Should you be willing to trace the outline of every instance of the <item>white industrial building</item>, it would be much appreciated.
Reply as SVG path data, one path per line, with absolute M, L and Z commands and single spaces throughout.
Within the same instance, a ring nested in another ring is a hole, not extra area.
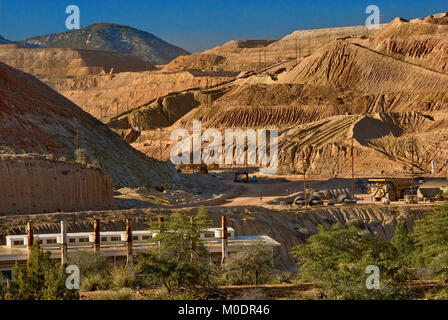
M 9 278 L 13 278 L 13 270 L 16 263 L 20 265 L 25 265 L 28 258 L 28 234 L 21 235 L 10 235 L 6 237 L 6 245 L 0 247 L 0 272 Z M 115 264 L 125 264 L 127 259 L 127 235 L 126 231 L 109 231 L 105 232 L 100 232 L 100 254 L 109 258 L 110 261 Z M 226 255 L 236 251 L 239 247 L 260 242 L 267 246 L 272 251 L 272 261 L 273 263 L 274 248 L 280 245 L 279 243 L 268 236 L 236 236 L 233 228 L 227 227 Z M 200 237 L 203 241 L 210 254 L 210 260 L 214 262 L 220 262 L 222 254 L 222 228 L 210 228 L 201 233 Z M 81 233 L 67 233 L 67 254 L 70 258 L 70 253 L 79 250 L 90 251 L 94 251 L 94 232 L 83 232 Z M 54 234 L 34 234 L 33 239 L 39 242 L 42 249 L 51 253 L 51 258 L 57 260 L 61 259 L 62 234 Z M 132 231 L 132 245 L 134 254 L 157 245 L 155 241 L 149 241 L 153 238 L 158 235 L 158 231 L 145 230 L 141 231 Z

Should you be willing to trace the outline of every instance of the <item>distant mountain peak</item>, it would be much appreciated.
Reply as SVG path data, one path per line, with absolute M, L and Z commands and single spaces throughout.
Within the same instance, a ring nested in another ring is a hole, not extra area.
M 55 33 L 34 37 L 20 41 L 28 46 L 39 47 L 84 49 L 119 52 L 131 54 L 143 60 L 156 64 L 166 64 L 181 55 L 185 55 L 189 54 L 186 50 L 172 45 L 152 34 L 129 26 L 112 23 L 102 22 L 93 24 L 77 30 L 68 31 L 60 33 Z
M 0 44 L 12 44 L 13 42 L 6 39 L 0 35 Z

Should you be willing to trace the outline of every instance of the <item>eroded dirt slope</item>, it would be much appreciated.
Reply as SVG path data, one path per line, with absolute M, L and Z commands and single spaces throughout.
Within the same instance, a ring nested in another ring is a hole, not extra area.
M 93 210 L 115 209 L 113 198 L 113 187 L 111 177 L 96 169 L 86 167 L 68 162 L 50 160 L 38 155 L 0 155 L 0 199 L 0 215 L 5 214 L 19 215 L 24 214 L 33 214 L 45 212 Z
M 169 163 L 162 163 L 147 157 L 130 146 L 119 136 L 102 123 L 83 111 L 73 103 L 32 76 L 4 64 L 0 62 L 0 153 L 28 153 L 51 154 L 56 158 L 63 157 L 69 160 L 73 160 L 76 146 L 86 150 L 88 162 L 96 162 L 113 178 L 114 186 L 127 185 L 159 184 L 171 181 L 175 173 L 174 169 Z

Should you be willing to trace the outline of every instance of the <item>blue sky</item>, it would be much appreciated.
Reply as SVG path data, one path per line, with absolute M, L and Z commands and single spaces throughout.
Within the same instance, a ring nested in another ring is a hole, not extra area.
M 357 1 L 327 0 L 266 0 L 262 1 L 246 0 L 89 0 L 0 0 L 0 35 L 11 40 L 18 40 L 37 35 L 66 31 L 65 24 L 66 17 L 65 8 L 72 4 L 78 5 L 81 12 L 81 28 L 96 22 L 110 22 L 128 25 L 147 31 L 169 42 L 193 52 L 204 50 L 234 39 L 278 39 L 298 29 L 318 28 L 357 25 L 364 24 L 366 18 L 365 9 L 370 3 L 379 6 L 387 22 L 398 16 L 410 19 L 421 17 L 448 10 L 448 0 L 384 0 Z

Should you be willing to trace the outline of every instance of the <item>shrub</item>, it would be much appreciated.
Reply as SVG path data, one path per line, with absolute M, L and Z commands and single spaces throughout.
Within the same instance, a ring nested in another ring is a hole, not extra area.
M 273 270 L 271 263 L 271 252 L 268 247 L 267 247 L 261 243 L 258 243 L 247 246 L 243 246 L 237 249 L 237 252 L 231 254 L 227 259 L 224 266 L 226 273 L 226 277 L 230 284 L 234 284 L 241 285 L 246 284 L 259 285 L 268 282 L 272 274 Z
M 420 267 L 426 268 L 437 276 L 436 277 L 444 281 L 448 280 L 448 253 L 447 249 L 448 245 L 448 205 L 445 205 L 434 212 L 426 215 L 421 219 L 416 221 L 413 232 L 411 235 L 415 245 L 414 261 L 417 266 Z
M 134 288 L 138 286 L 139 282 L 135 277 L 133 273 L 129 268 L 121 267 L 116 267 L 111 270 L 110 275 L 110 284 L 112 289 L 119 290 L 125 288 Z
M 81 290 L 84 291 L 92 291 L 105 290 L 109 288 L 109 283 L 108 278 L 104 277 L 103 275 L 99 273 L 94 272 L 86 275 L 81 278 Z
M 80 165 L 85 166 L 87 165 L 87 153 L 85 149 L 77 149 L 75 152 L 75 163 Z
M 370 237 L 364 234 L 356 227 L 344 228 L 339 225 L 328 228 L 321 227 L 319 233 L 308 238 L 306 243 L 293 247 L 292 254 L 298 261 L 300 268 L 300 277 L 316 284 L 320 298 L 357 300 L 366 299 L 398 299 L 409 298 L 412 293 L 402 288 L 396 280 L 398 270 L 396 261 L 397 251 L 394 246 L 378 237 Z M 366 267 L 370 265 L 376 265 L 380 270 L 380 288 L 372 290 L 366 288 Z
M 119 291 L 105 295 L 104 300 L 134 300 L 136 299 L 136 295 L 134 291 L 132 289 L 128 288 L 123 288 L 119 290 Z
M 61 300 L 78 299 L 79 295 L 77 290 L 68 290 L 65 283 L 68 275 L 64 273 L 59 264 L 50 259 L 50 252 L 45 252 L 40 249 L 38 242 L 35 242 L 31 248 L 31 252 L 25 268 L 20 268 L 18 264 L 15 267 L 16 280 L 12 283 L 12 298 L 22 300 Z
M 171 296 L 174 294 L 173 289 L 180 291 L 183 288 L 194 289 L 195 285 L 199 284 L 203 284 L 207 281 L 208 273 L 208 266 L 207 251 L 200 237 L 201 231 L 209 227 L 209 220 L 206 208 L 201 208 L 191 222 L 190 217 L 177 213 L 175 213 L 168 217 L 164 223 L 161 232 L 153 239 L 161 244 L 145 252 L 139 253 L 136 269 L 139 273 L 150 275 L 150 280 L 163 285 Z M 157 223 L 150 223 L 150 230 L 156 230 L 161 227 Z M 190 244 L 195 243 L 194 247 Z
M 69 265 L 75 265 L 79 267 L 81 273 L 81 277 L 94 273 L 98 273 L 104 276 L 111 268 L 111 264 L 108 262 L 106 257 L 102 256 L 98 253 L 91 252 L 80 250 L 81 251 L 76 251 L 71 254 L 69 260 Z

